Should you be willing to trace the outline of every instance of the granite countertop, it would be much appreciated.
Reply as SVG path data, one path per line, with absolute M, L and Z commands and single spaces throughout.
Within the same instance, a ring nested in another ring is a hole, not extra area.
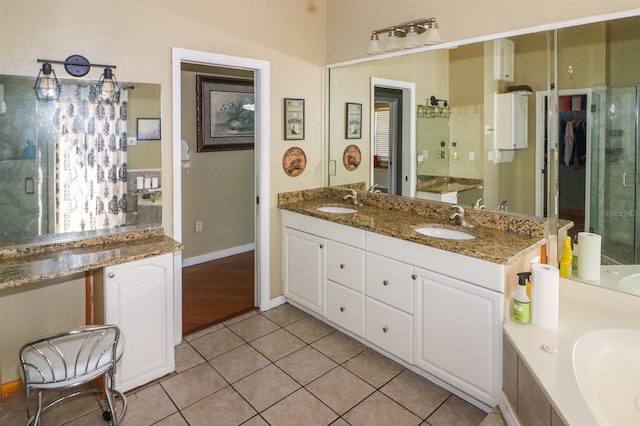
M 182 249 L 182 244 L 164 235 L 164 231 L 160 228 L 106 235 L 98 235 L 88 238 L 76 239 L 58 243 L 54 241 L 43 244 L 8 247 L 0 250 L 0 290 L 7 288 L 19 286 L 33 282 L 67 276 L 78 273 L 137 260 L 152 256 L 178 251 Z
M 547 223 L 545 219 L 507 213 L 500 213 L 484 210 L 466 209 L 465 219 L 475 227 L 471 228 L 456 227 L 448 217 L 453 213 L 452 205 L 448 204 L 358 191 L 358 200 L 364 204 L 354 214 L 338 214 L 326 213 L 316 210 L 321 206 L 339 206 L 354 207 L 341 199 L 348 192 L 343 188 L 319 188 L 314 190 L 300 191 L 278 194 L 278 208 L 381 234 L 480 259 L 499 264 L 510 264 L 524 254 L 543 245 L 546 241 L 545 237 Z M 451 229 L 462 230 L 477 237 L 470 240 L 453 240 L 428 237 L 416 232 L 413 227 L 432 224 Z
M 479 179 L 463 178 L 451 177 L 418 175 L 416 187 L 416 191 L 436 193 L 441 193 L 458 192 L 476 188 L 481 188 L 483 184 L 483 180 Z

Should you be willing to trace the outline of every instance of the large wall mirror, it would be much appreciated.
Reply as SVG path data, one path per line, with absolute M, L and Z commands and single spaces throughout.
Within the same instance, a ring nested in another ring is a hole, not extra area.
M 0 75 L 0 247 L 49 241 L 83 235 L 90 231 L 115 232 L 133 227 L 155 227 L 161 225 L 161 144 L 160 84 L 122 83 L 119 103 L 97 103 L 94 88 L 96 82 L 84 80 L 61 80 L 62 90 L 58 100 L 37 101 L 34 91 L 35 77 Z
M 586 282 L 640 295 L 640 278 L 633 284 L 633 274 L 640 273 L 633 265 L 640 264 L 640 232 L 637 202 L 640 189 L 636 167 L 639 159 L 640 63 L 636 58 L 640 47 L 640 17 L 634 16 L 508 37 L 513 43 L 513 81 L 497 80 L 495 59 L 501 45 L 492 40 L 384 59 L 331 67 L 329 71 L 330 115 L 329 158 L 337 166 L 334 174 L 331 166 L 328 181 L 331 186 L 363 181 L 368 185 L 390 182 L 389 194 L 418 196 L 423 181 L 437 177 L 457 190 L 454 198 L 439 200 L 466 205 L 470 208 L 476 204 L 513 213 L 548 217 L 553 225 L 558 218 L 573 221 L 575 225 L 568 235 L 573 236 L 582 231 L 594 232 L 602 236 L 602 259 L 601 280 Z M 378 115 L 385 114 L 384 105 L 376 101 L 374 82 L 380 80 L 392 87 L 397 82 L 414 84 L 415 103 L 401 113 L 415 116 L 415 132 L 396 138 L 395 145 L 378 157 L 375 143 Z M 517 89 L 526 92 L 526 149 L 495 150 L 495 125 L 511 118 L 496 109 L 496 95 Z M 362 139 L 355 141 L 344 138 L 344 109 L 347 102 L 363 103 Z M 408 192 L 393 186 L 391 179 L 376 180 L 377 170 L 393 164 L 402 169 L 409 160 L 414 163 L 395 176 L 415 183 Z M 359 169 L 347 171 L 340 160 L 346 146 L 354 143 L 361 149 L 363 161 Z M 548 186 L 557 190 L 557 199 L 548 193 Z M 549 101 L 549 86 L 557 96 Z M 427 111 L 432 98 L 439 101 Z M 408 161 L 402 155 L 413 155 Z

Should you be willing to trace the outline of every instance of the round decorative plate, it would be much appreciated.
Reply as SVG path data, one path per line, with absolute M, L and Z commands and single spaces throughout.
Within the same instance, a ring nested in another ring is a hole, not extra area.
M 293 147 L 288 149 L 285 153 L 283 157 L 283 168 L 286 174 L 293 177 L 296 177 L 303 173 L 306 167 L 306 156 L 304 152 L 301 148 Z
M 352 171 L 358 168 L 361 162 L 361 151 L 357 146 L 352 144 L 346 147 L 344 151 L 343 158 L 343 164 L 347 170 Z

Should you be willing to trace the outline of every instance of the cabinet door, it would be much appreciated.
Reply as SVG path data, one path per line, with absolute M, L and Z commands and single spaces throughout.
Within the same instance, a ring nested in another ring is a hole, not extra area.
M 501 384 L 502 335 L 501 335 L 503 295 L 468 283 L 428 271 L 416 269 L 414 272 L 417 277 L 414 299 L 415 333 L 415 347 L 414 360 L 415 365 L 492 407 L 497 403 Z
M 316 236 L 284 227 L 284 272 L 284 292 L 285 296 L 316 312 L 326 316 L 325 295 L 326 241 Z
M 327 285 L 327 318 L 338 325 L 364 338 L 364 295 L 328 280 Z
M 122 331 L 125 343 L 123 356 L 117 366 L 116 378 L 117 388 L 121 391 L 126 391 L 149 382 L 175 370 L 173 336 L 173 254 L 167 254 L 105 268 L 104 272 L 105 322 L 118 325 Z

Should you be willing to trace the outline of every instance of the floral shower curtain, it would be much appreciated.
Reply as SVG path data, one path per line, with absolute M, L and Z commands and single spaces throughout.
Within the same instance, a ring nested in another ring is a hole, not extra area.
M 127 98 L 126 91 L 122 91 L 119 104 L 105 104 L 96 102 L 95 86 L 64 85 L 53 120 L 59 131 L 59 138 L 56 144 L 56 232 L 66 232 L 85 231 L 116 227 L 124 223 L 127 203 L 127 173 L 126 150 Z

